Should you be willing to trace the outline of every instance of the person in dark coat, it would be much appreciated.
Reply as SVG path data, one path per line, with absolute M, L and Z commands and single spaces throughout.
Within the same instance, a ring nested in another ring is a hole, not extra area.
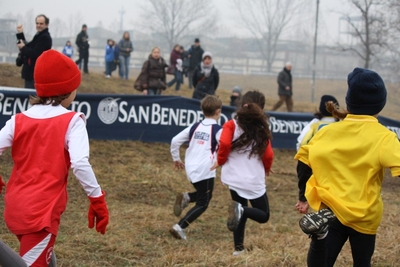
M 51 49 L 52 45 L 52 39 L 49 32 L 48 28 L 49 22 L 49 18 L 42 14 L 36 17 L 36 28 L 37 32 L 34 37 L 32 41 L 28 42 L 25 39 L 23 31 L 23 27 L 20 23 L 17 27 L 17 34 L 16 34 L 18 41 L 17 45 L 20 51 L 18 57 L 16 61 L 17 66 L 22 66 L 21 76 L 25 81 L 24 88 L 35 88 L 34 83 L 34 70 L 37 58 L 45 51 Z
M 180 45 L 176 44 L 171 52 L 170 57 L 170 66 L 173 66 L 175 71 L 174 75 L 174 79 L 173 79 L 169 82 L 168 82 L 167 86 L 170 87 L 176 83 L 176 90 L 178 91 L 180 87 L 182 73 L 182 69 L 180 65 L 181 70 L 179 73 L 177 70 L 177 60 L 180 59 L 181 59 L 181 50 Z
M 182 62 L 182 85 L 184 82 L 184 76 L 187 77 L 188 75 L 188 69 L 190 65 L 189 52 L 188 50 L 185 50 L 183 46 L 180 46 L 180 50 Z
M 286 103 L 287 111 L 292 113 L 293 109 L 293 101 L 292 97 L 293 93 L 292 88 L 293 90 L 292 83 L 292 77 L 291 73 L 292 65 L 289 61 L 285 65 L 284 69 L 279 73 L 277 81 L 278 83 L 278 94 L 280 98 L 278 102 L 273 106 L 272 111 L 274 111 L 278 109 L 284 102 Z
M 202 61 L 203 60 L 202 55 L 204 54 L 204 50 L 201 47 L 199 38 L 196 38 L 194 43 L 189 50 L 189 55 L 188 53 L 189 61 L 188 75 L 189 83 L 189 87 L 191 90 L 193 83 L 192 85 L 193 76 L 195 69 Z
M 242 88 L 239 86 L 234 86 L 232 90 L 232 93 L 230 97 L 230 106 L 234 107 L 238 107 L 241 100 L 242 94 Z
M 83 60 L 83 70 L 85 74 L 88 74 L 88 67 L 89 49 L 90 45 L 89 44 L 89 38 L 87 32 L 87 25 L 83 23 L 81 32 L 77 35 L 76 40 L 76 42 L 75 42 L 78 47 L 79 57 L 77 61 L 75 62 L 79 67 L 79 69 L 81 69 L 81 65 Z
M 195 68 L 192 82 L 195 89 L 192 97 L 196 99 L 203 99 L 207 95 L 214 95 L 217 88 L 219 84 L 219 75 L 218 71 L 214 66 L 212 62 L 212 56 L 211 52 L 205 52 L 202 57 L 203 61 Z
M 141 72 L 138 78 L 140 86 L 138 90 L 142 91 L 144 95 L 161 95 L 161 92 L 166 89 L 166 74 L 165 69 L 167 65 L 164 59 L 160 55 L 161 51 L 158 47 L 154 47 L 149 55 L 148 60 L 144 62 Z

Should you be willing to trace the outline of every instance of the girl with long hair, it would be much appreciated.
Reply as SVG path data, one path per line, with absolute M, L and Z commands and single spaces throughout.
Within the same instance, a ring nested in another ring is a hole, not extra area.
M 257 91 L 249 91 L 243 95 L 241 104 L 234 119 L 229 121 L 224 124 L 219 143 L 218 158 L 212 169 L 222 166 L 221 175 L 222 183 L 229 187 L 232 200 L 229 209 L 229 216 L 227 224 L 229 230 L 233 232 L 235 250 L 232 255 L 236 256 L 245 252 L 244 241 L 245 226 L 248 218 L 261 223 L 266 223 L 269 219 L 270 214 L 268 197 L 266 191 L 265 175 L 269 175 L 274 156 L 271 143 L 271 133 L 267 122 L 267 118 L 263 111 L 265 103 L 265 98 L 263 94 Z M 252 207 L 247 206 L 249 201 Z

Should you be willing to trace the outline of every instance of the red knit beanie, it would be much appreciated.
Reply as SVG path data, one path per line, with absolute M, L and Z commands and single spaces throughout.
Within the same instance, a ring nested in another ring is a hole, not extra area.
M 81 74 L 75 62 L 70 58 L 55 50 L 47 50 L 40 55 L 37 60 L 34 71 L 34 79 L 37 96 L 42 97 L 50 97 L 63 95 L 71 92 L 78 88 L 81 82 Z

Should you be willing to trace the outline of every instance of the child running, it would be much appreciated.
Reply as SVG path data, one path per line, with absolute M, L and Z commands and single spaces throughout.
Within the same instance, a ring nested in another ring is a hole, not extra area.
M 247 218 L 251 219 L 260 223 L 265 223 L 269 220 L 270 214 L 268 197 L 266 191 L 265 175 L 269 175 L 274 156 L 271 144 L 271 133 L 267 122 L 267 118 L 263 111 L 265 103 L 265 98 L 263 94 L 257 91 L 248 91 L 243 95 L 241 104 L 234 119 L 229 121 L 223 125 L 223 129 L 219 141 L 219 148 L 217 161 L 212 168 L 213 170 L 222 165 L 221 176 L 222 183 L 228 185 L 232 199 L 232 202 L 229 208 L 229 217 L 227 222 L 228 230 L 233 231 L 234 243 L 234 249 L 233 256 L 237 256 L 245 252 L 244 241 L 245 227 Z M 252 207 L 248 207 L 248 201 L 250 201 Z
M 310 234 L 317 233 L 329 225 L 329 230 L 326 237 L 325 245 L 324 266 L 334 266 L 337 257 L 346 241 L 349 240 L 353 259 L 353 266 L 371 266 L 371 260 L 375 247 L 376 234 L 382 219 L 383 211 L 383 205 L 381 192 L 385 168 L 390 168 L 393 177 L 400 175 L 400 145 L 397 135 L 379 123 L 377 117 L 386 104 L 387 92 L 382 78 L 375 72 L 367 69 L 355 68 L 347 77 L 348 88 L 346 97 L 347 111 L 335 109 L 334 104 L 330 101 L 327 108 L 334 116 L 343 120 L 321 128 L 308 144 L 301 146 L 295 158 L 311 167 L 313 173 L 307 182 L 305 196 L 311 208 L 319 212 L 304 215 L 300 222 L 300 226 L 305 233 Z
M 37 59 L 34 75 L 36 91 L 36 96 L 31 96 L 30 100 L 31 108 L 12 117 L 0 131 L 0 155 L 8 148 L 12 147 L 13 170 L 6 186 L 4 215 L 6 224 L 10 231 L 16 235 L 20 243 L 20 249 L 19 253 L 28 266 L 37 267 L 45 267 L 49 265 L 60 223 L 60 218 L 66 207 L 67 201 L 67 189 L 68 175 L 70 167 L 82 186 L 90 201 L 88 216 L 89 228 L 95 227 L 98 232 L 105 234 L 109 216 L 104 193 L 99 185 L 89 162 L 89 144 L 84 115 L 67 109 L 76 96 L 76 91 L 81 81 L 81 74 L 77 66 L 72 59 L 54 50 L 47 50 Z
M 176 169 L 185 169 L 189 180 L 195 188 L 195 192 L 185 193 L 180 193 L 177 195 L 174 207 L 174 214 L 180 217 L 182 210 L 192 202 L 196 202 L 195 206 L 187 212 L 187 214 L 176 224 L 170 229 L 170 233 L 177 239 L 187 240 L 184 230 L 206 210 L 212 197 L 213 190 L 214 186 L 215 170 L 210 170 L 214 163 L 217 149 L 217 140 L 221 132 L 221 126 L 217 122 L 221 114 L 222 102 L 218 97 L 209 95 L 204 98 L 201 102 L 201 108 L 205 118 L 200 122 L 194 124 L 188 127 L 174 137 L 171 142 L 171 153 L 174 163 Z M 179 149 L 184 142 L 190 142 L 186 151 L 185 158 L 185 164 L 180 160 Z

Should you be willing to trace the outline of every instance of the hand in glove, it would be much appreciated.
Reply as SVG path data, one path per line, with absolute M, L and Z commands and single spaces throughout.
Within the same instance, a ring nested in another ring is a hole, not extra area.
M 106 192 L 102 191 L 102 196 L 98 197 L 89 197 L 90 203 L 90 205 L 88 215 L 88 227 L 93 228 L 96 224 L 96 230 L 102 234 L 105 234 L 107 225 L 108 225 L 109 219 L 109 213 L 105 199 L 105 193 Z
M 2 179 L 1 175 L 0 177 L 0 195 L 1 193 L 4 185 L 5 186 L 6 185 Z

